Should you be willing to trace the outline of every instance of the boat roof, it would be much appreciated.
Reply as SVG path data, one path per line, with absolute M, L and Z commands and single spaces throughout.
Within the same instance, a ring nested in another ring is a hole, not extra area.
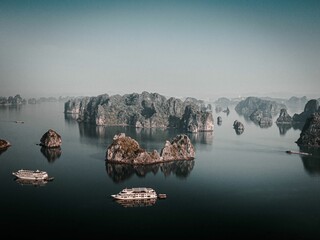
M 132 188 L 127 188 L 123 189 L 123 191 L 127 191 L 142 192 L 149 191 L 153 191 L 153 190 L 152 188 L 142 187 L 134 187 Z

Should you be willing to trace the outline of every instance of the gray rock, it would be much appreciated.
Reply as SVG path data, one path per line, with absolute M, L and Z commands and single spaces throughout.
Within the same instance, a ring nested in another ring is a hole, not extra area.
M 272 126 L 273 123 L 272 118 L 266 117 L 262 117 L 259 121 L 258 123 L 261 128 L 267 128 L 271 126 Z
M 130 137 L 126 136 L 123 132 L 114 136 L 113 141 L 107 149 L 106 158 L 108 162 L 120 163 L 131 164 L 151 164 L 164 162 L 178 160 L 189 160 L 194 159 L 195 155 L 194 148 L 190 140 L 187 135 L 177 135 L 171 142 L 167 141 L 160 154 L 155 150 L 152 152 L 148 152 L 144 149 L 140 147 L 138 142 Z
M 175 137 L 171 142 L 167 141 L 166 142 L 164 148 L 161 150 L 160 157 L 163 158 L 163 161 L 182 160 L 190 160 L 194 159 L 195 155 L 195 152 L 194 147 L 191 142 L 188 136 L 184 134 L 180 134 Z
M 272 118 L 272 116 L 279 113 L 281 109 L 285 108 L 287 107 L 283 104 L 275 102 L 277 101 L 265 100 L 255 97 L 249 97 L 244 100 L 240 101 L 236 106 L 235 109 L 238 114 L 243 115 L 247 117 L 250 117 L 254 112 L 258 111 L 262 112 L 262 116 Z
M 231 100 L 225 97 L 221 97 L 219 98 L 214 102 L 215 104 L 220 106 L 223 107 L 227 107 L 232 104 Z
M 243 133 L 244 131 L 244 127 L 243 123 L 239 122 L 241 121 L 235 120 L 233 124 L 233 126 L 235 130 L 237 135 L 239 135 Z
M 15 105 L 15 106 L 27 103 L 26 99 L 22 99 L 22 97 L 18 94 L 13 97 L 14 96 L 9 96 L 8 98 L 4 97 L 0 97 L 0 105 Z
M 299 114 L 294 114 L 292 120 L 295 123 L 303 123 L 303 125 L 306 121 L 308 117 L 309 118 L 312 114 L 316 112 L 320 112 L 319 103 L 319 101 L 315 99 L 310 99 L 306 104 L 303 112 Z
M 217 124 L 220 125 L 222 124 L 222 118 L 223 117 L 219 116 L 217 118 Z
M 69 114 L 79 114 L 81 107 L 81 102 L 82 98 L 73 98 L 75 99 L 70 99 L 66 102 L 65 103 L 64 109 L 64 113 Z
M 55 131 L 53 129 L 49 129 L 41 138 L 40 141 L 40 145 L 44 147 L 52 148 L 56 148 L 61 146 L 62 142 L 61 136 Z
M 264 127 L 268 127 L 272 126 L 272 117 L 271 119 L 270 114 L 260 110 L 256 110 L 250 115 L 250 119 L 261 127 L 264 128 Z
M 303 108 L 306 104 L 308 100 L 306 96 L 301 97 L 301 98 L 294 96 L 291 97 L 291 98 L 286 101 L 286 105 L 291 108 L 295 108 L 303 106 Z
M 296 142 L 299 146 L 319 147 L 320 147 L 320 112 L 316 112 L 318 113 L 313 113 L 306 121 L 299 138 Z
M 291 124 L 292 122 L 292 117 L 288 114 L 286 109 L 281 109 L 279 116 L 276 121 L 277 124 Z
M 188 98 L 183 101 L 179 99 L 173 98 L 166 99 L 162 94 L 143 92 L 140 94 L 134 93 L 121 96 L 117 95 L 110 96 L 106 94 L 95 97 L 84 97 L 80 99 L 73 99 L 65 103 L 65 113 L 78 113 L 78 121 L 93 123 L 97 125 L 122 126 L 134 126 L 138 128 L 177 128 L 192 132 L 205 131 L 213 131 L 213 118 L 211 109 L 211 105 L 206 106 L 203 101 L 192 98 Z
M 200 110 L 199 109 L 197 105 L 192 104 L 185 106 L 185 112 L 183 116 L 182 117 L 183 124 L 183 128 L 187 130 L 189 132 L 194 132 L 192 133 L 200 132 L 213 131 L 214 127 L 213 121 L 213 117 L 211 112 L 207 112 Z

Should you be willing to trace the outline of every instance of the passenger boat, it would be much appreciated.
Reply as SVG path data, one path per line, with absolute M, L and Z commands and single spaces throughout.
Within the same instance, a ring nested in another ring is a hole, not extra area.
M 157 194 L 155 190 L 151 188 L 143 187 L 140 187 L 136 188 L 126 188 L 117 194 L 110 195 L 115 199 L 120 200 L 127 200 L 146 199 L 155 199 L 157 198 Z
M 43 180 L 48 181 L 53 180 L 53 177 L 49 177 L 47 172 L 38 170 L 27 170 L 21 169 L 16 172 L 12 172 L 13 175 L 20 179 L 29 180 Z

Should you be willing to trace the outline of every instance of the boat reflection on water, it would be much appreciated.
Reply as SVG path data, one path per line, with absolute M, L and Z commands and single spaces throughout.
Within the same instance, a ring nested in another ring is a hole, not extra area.
M 34 187 L 40 186 L 44 186 L 49 182 L 46 180 L 33 180 L 25 179 L 18 178 L 14 179 L 14 181 L 23 186 L 36 186 Z
M 144 207 L 151 206 L 155 205 L 157 199 L 156 198 L 153 198 L 149 199 L 140 199 L 122 200 L 113 200 L 124 207 Z

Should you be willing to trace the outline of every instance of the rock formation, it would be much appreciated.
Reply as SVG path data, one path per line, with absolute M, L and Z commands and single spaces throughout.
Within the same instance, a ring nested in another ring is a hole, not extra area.
M 65 104 L 65 113 L 78 114 L 78 121 L 93 123 L 97 125 L 122 126 L 133 126 L 139 128 L 179 128 L 189 132 L 208 131 L 213 131 L 214 125 L 211 106 L 206 106 L 203 101 L 192 98 L 188 98 L 183 101 L 172 97 L 168 99 L 160 94 L 154 93 L 142 92 L 142 94 L 133 93 L 121 96 L 117 95 L 110 96 L 107 94 L 100 95 L 96 97 L 86 97 L 69 100 Z
M 0 151 L 5 150 L 9 147 L 11 146 L 10 142 L 6 141 L 8 140 L 0 139 Z
M 279 116 L 276 121 L 277 124 L 290 124 L 290 126 L 292 122 L 292 118 L 287 112 L 287 110 L 283 108 L 284 109 L 281 109 Z
M 243 123 L 239 122 L 241 121 L 235 120 L 233 124 L 233 126 L 237 134 L 238 135 L 242 134 L 244 130 L 244 126 Z
M 270 114 L 266 112 L 260 110 L 256 110 L 250 115 L 250 119 L 261 127 L 270 127 L 272 124 L 272 117 L 270 117 Z
M 299 138 L 296 142 L 299 146 L 305 146 L 316 147 L 320 147 L 320 112 L 316 112 L 318 113 L 313 113 L 306 121 Z
M 61 146 L 62 142 L 61 136 L 58 133 L 51 129 L 50 129 L 41 137 L 40 141 L 40 145 L 44 147 L 52 148 L 56 148 Z
M 183 127 L 185 129 L 189 132 L 196 133 L 196 132 L 200 132 L 213 131 L 213 125 L 214 127 L 213 121 L 213 117 L 211 112 L 201 111 L 199 111 L 198 107 L 195 105 L 190 104 L 185 107 L 185 111 L 182 117 Z
M 0 97 L 0 105 L 13 105 L 17 106 L 18 105 L 25 104 L 27 102 L 24 98 L 23 100 L 22 97 L 18 94 L 13 97 L 14 96 L 9 96 L 8 98 L 4 97 Z
M 221 97 L 219 98 L 214 102 L 216 106 L 217 105 L 218 105 L 222 107 L 227 107 L 232 104 L 231 100 L 225 97 Z
M 314 99 L 310 99 L 306 104 L 303 112 L 299 114 L 294 114 L 292 119 L 293 123 L 300 123 L 304 124 L 306 122 L 307 118 L 309 118 L 312 114 L 316 112 L 320 112 L 320 109 L 318 100 Z
M 230 111 L 230 110 L 228 106 L 225 110 L 222 111 L 228 115 L 229 115 Z
M 188 136 L 184 134 L 178 135 L 170 142 L 167 140 L 159 155 L 156 149 L 152 152 L 148 152 L 144 149 L 140 147 L 138 142 L 130 137 L 126 136 L 123 132 L 114 136 L 112 144 L 107 148 L 106 159 L 109 162 L 119 163 L 134 164 L 151 164 L 171 161 L 178 160 L 190 160 L 194 159 L 195 155 L 194 148 Z
M 219 116 L 217 118 L 217 124 L 220 125 L 222 124 L 222 118 L 223 117 Z
M 236 106 L 235 109 L 238 114 L 243 115 L 247 117 L 250 117 L 254 112 L 258 111 L 262 112 L 263 117 L 273 118 L 272 117 L 272 116 L 279 113 L 281 108 L 285 108 L 287 107 L 283 104 L 275 102 L 277 101 L 265 100 L 255 97 L 249 97 L 244 100 L 240 101 Z
M 288 106 L 290 108 L 300 108 L 302 106 L 303 108 L 306 104 L 308 100 L 306 96 L 301 97 L 301 98 L 294 96 L 293 96 L 285 102 L 286 106 Z

